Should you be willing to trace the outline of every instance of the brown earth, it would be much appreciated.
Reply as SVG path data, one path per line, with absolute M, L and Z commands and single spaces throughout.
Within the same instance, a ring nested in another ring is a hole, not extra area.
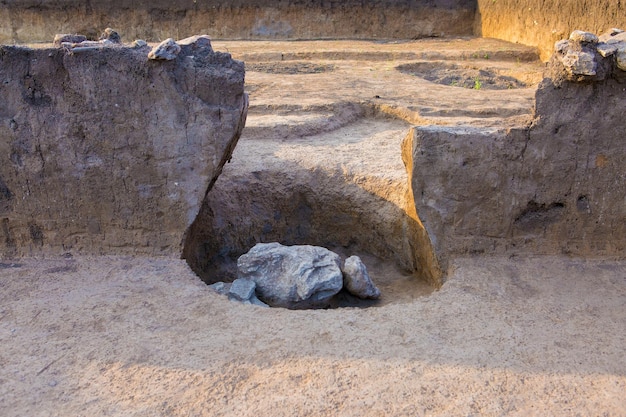
M 340 38 L 361 39 L 393 38 L 410 39 L 429 37 L 472 35 L 476 1 L 458 0 L 286 0 L 279 1 L 267 0 L 226 1 L 222 0 L 180 1 L 117 0 L 102 2 L 87 2 L 76 0 L 61 0 L 25 1 L 5 0 L 0 3 L 0 43 L 39 42 L 52 39 L 56 33 L 81 33 L 95 38 L 104 27 L 115 27 L 124 38 L 132 40 L 136 38 L 158 41 L 171 37 L 180 39 L 197 34 L 209 34 L 212 38 L 233 39 L 332 39 Z
M 408 244 L 414 231 L 407 201 L 409 184 L 399 149 L 412 125 L 469 126 L 477 128 L 524 127 L 532 118 L 536 87 L 542 66 L 526 48 L 486 39 L 390 43 L 358 42 L 214 42 L 214 47 L 258 67 L 246 75 L 250 104 L 248 123 L 231 160 L 212 189 L 185 248 L 191 264 L 207 280 L 228 275 L 228 261 L 256 240 L 274 239 L 336 244 L 343 255 L 361 253 L 385 295 L 378 307 L 298 311 L 238 305 L 214 293 L 194 275 L 184 261 L 169 258 L 109 256 L 23 259 L 0 262 L 0 415 L 227 416 L 520 415 L 625 415 L 626 365 L 622 349 L 626 342 L 626 265 L 623 261 L 573 259 L 566 256 L 461 256 L 450 261 L 447 280 L 437 292 L 405 271 L 416 268 L 419 252 Z M 435 83 L 397 70 L 398 66 L 434 59 L 465 67 L 491 68 L 526 82 L 529 88 L 502 90 L 463 88 Z M 282 76 L 266 68 L 289 68 Z
M 553 1 L 535 0 L 477 0 L 477 8 L 474 32 L 477 36 L 491 37 L 538 47 L 543 61 L 547 61 L 554 51 L 554 43 L 559 40 L 567 38 L 573 30 L 580 30 L 601 34 L 614 27 L 626 29 L 626 4 L 620 1 L 610 0 L 557 0 Z

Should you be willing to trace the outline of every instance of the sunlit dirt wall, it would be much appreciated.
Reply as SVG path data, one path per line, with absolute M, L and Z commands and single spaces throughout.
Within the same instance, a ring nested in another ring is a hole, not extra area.
M 475 33 L 480 36 L 497 38 L 538 47 L 543 61 L 547 60 L 554 50 L 554 43 L 561 39 L 567 38 L 572 31 L 577 29 L 595 33 L 604 33 L 608 28 L 616 27 L 626 29 L 626 1 L 610 0 L 555 0 L 551 1 L 539 0 L 478 0 L 478 4 L 475 24 Z
M 407 39 L 433 36 L 472 35 L 476 0 L 306 0 L 186 0 L 173 2 L 162 0 L 118 0 L 103 2 L 68 0 L 2 0 L 0 4 L 0 43 L 17 43 L 51 41 L 56 33 L 79 33 L 94 37 L 105 27 L 115 28 L 125 40 L 144 39 L 154 41 L 172 37 L 178 39 L 200 33 L 223 39 L 374 38 L 398 38 Z

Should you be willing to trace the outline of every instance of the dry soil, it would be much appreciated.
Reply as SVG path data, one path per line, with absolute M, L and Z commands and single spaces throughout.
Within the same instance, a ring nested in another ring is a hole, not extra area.
M 165 258 L 69 255 L 57 258 L 6 260 L 0 261 L 0 416 L 480 416 L 573 416 L 626 416 L 626 262 L 606 259 L 574 259 L 566 257 L 470 257 L 453 259 L 444 287 L 436 291 L 404 291 L 398 282 L 394 299 L 377 307 L 298 311 L 240 305 L 212 292 L 182 260 Z M 359 166 L 359 151 L 386 155 L 394 153 L 354 135 L 376 130 L 401 132 L 411 123 L 470 124 L 478 126 L 512 125 L 526 122 L 532 113 L 534 86 L 541 64 L 516 59 L 528 51 L 491 39 L 391 43 L 356 42 L 215 43 L 215 48 L 273 69 L 296 60 L 304 63 L 279 76 L 274 72 L 251 71 L 247 77 L 251 100 L 249 126 L 224 178 L 239 176 L 254 154 L 269 154 L 254 163 L 285 158 L 308 169 L 328 169 L 327 159 L 317 164 L 312 139 L 325 134 L 318 146 L 330 148 L 331 138 L 348 137 L 337 146 L 347 150 L 339 163 L 352 172 L 387 178 L 399 187 L 403 183 L 397 158 L 388 165 L 366 157 Z M 530 84 L 528 88 L 505 90 L 476 89 L 432 83 L 394 69 L 400 64 L 433 59 L 464 65 L 497 68 Z M 379 115 L 337 124 L 337 102 L 365 104 Z M 297 158 L 297 143 L 285 141 L 294 131 L 304 138 L 305 151 Z M 378 272 L 387 270 L 372 258 L 366 261 Z M 323 120 L 330 120 L 331 128 L 323 129 Z

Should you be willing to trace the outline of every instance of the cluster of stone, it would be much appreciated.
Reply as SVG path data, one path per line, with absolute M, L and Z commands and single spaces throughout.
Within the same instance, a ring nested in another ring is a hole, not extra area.
M 613 28 L 599 37 L 592 33 L 578 30 L 572 32 L 569 39 L 559 41 L 555 43 L 555 55 L 565 69 L 568 75 L 568 79 L 575 81 L 595 81 L 605 79 L 614 67 L 626 72 L 626 32 L 620 29 Z
M 169 38 L 159 44 L 152 49 L 148 55 L 148 58 L 154 60 L 163 60 L 167 61 L 174 60 L 182 51 L 184 55 L 196 56 L 201 53 L 205 55 L 212 52 L 212 47 L 210 39 L 207 35 L 201 35 L 199 36 L 194 36 L 177 41 L 171 38 Z
M 77 53 L 86 51 L 99 49 L 105 47 L 119 46 L 122 44 L 121 37 L 118 32 L 111 28 L 106 28 L 101 35 L 98 41 L 89 41 L 86 36 L 78 34 L 56 34 L 53 42 L 54 46 L 63 48 L 70 53 Z M 142 46 L 146 45 L 145 41 L 136 41 L 135 46 Z
M 218 292 L 228 295 L 231 300 L 241 301 L 248 304 L 265 305 L 292 309 L 323 308 L 329 306 L 333 297 L 343 288 L 357 297 L 365 299 L 378 299 L 381 293 L 371 279 L 364 264 L 358 256 L 352 256 L 346 259 L 342 267 L 341 256 L 325 248 L 310 245 L 286 246 L 275 243 L 259 243 L 238 259 L 238 278 L 231 284 L 219 282 L 210 286 Z
M 230 300 L 239 302 L 250 305 L 256 305 L 262 307 L 269 307 L 267 304 L 258 299 L 256 295 L 256 282 L 243 278 L 239 278 L 231 283 L 218 282 L 209 286 L 213 290 L 220 294 L 228 296 Z

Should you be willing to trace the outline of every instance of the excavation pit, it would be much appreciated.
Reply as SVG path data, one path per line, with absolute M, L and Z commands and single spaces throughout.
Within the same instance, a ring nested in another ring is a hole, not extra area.
M 515 89 L 528 87 L 528 84 L 512 76 L 501 74 L 497 69 L 483 68 L 476 66 L 467 66 L 454 64 L 446 62 L 415 62 L 413 63 L 403 64 L 395 68 L 400 72 L 422 78 L 428 81 L 446 86 L 459 87 L 480 90 L 480 89 L 493 90 Z

